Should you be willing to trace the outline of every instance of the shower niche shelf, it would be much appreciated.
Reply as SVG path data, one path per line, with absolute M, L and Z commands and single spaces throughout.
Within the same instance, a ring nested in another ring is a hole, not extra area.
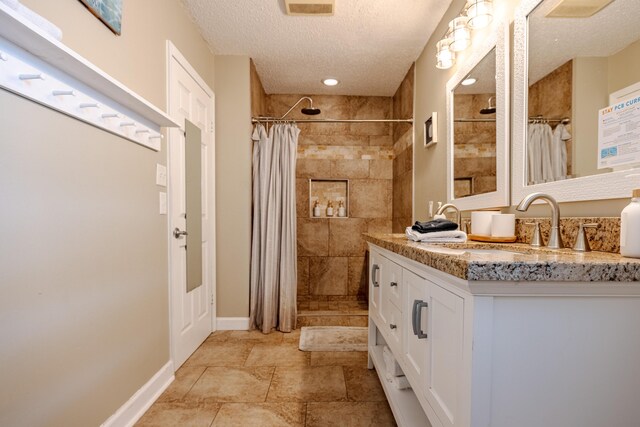
M 309 212 L 311 218 L 349 218 L 349 180 L 345 179 L 309 179 Z M 317 200 L 320 211 L 320 215 L 314 217 L 314 206 Z M 329 202 L 332 202 L 333 208 L 333 215 L 327 215 L 327 207 Z M 340 201 L 345 207 L 344 216 L 339 216 L 339 211 Z

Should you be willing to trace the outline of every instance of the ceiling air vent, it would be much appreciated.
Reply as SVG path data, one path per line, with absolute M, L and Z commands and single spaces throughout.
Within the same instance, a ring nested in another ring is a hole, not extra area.
M 285 0 L 287 14 L 295 16 L 329 16 L 334 15 L 335 0 Z
M 594 15 L 614 0 L 563 0 L 547 14 L 547 17 L 566 18 L 587 18 Z

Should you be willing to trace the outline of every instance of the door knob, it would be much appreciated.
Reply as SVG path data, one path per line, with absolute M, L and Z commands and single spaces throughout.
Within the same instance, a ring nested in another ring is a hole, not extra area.
M 177 239 L 182 237 L 183 236 L 187 236 L 188 234 L 188 232 L 187 231 L 183 231 L 176 227 L 173 231 L 173 237 Z

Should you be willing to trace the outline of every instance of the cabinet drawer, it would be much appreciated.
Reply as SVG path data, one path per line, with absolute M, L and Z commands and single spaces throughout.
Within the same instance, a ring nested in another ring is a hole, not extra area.
M 394 262 L 385 258 L 384 261 L 384 267 L 382 271 L 380 284 L 382 293 L 382 299 L 390 302 L 400 310 L 402 307 L 402 280 L 403 268 Z
M 387 313 L 387 325 L 385 326 L 386 332 L 385 336 L 387 339 L 387 343 L 391 349 L 395 354 L 401 354 L 402 346 L 402 332 L 403 328 L 402 319 L 402 312 L 398 308 L 391 304 Z

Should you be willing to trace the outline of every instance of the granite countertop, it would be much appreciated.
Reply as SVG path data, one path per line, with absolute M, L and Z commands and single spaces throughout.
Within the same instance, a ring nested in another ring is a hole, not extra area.
M 596 252 L 579 253 L 568 249 L 555 250 L 546 248 L 535 248 L 523 243 L 499 244 L 473 242 L 449 244 L 439 244 L 415 242 L 409 240 L 402 234 L 365 233 L 363 237 L 366 241 L 400 255 L 465 280 L 472 281 L 540 281 L 563 282 L 631 282 L 640 281 L 640 259 L 626 258 L 614 253 Z M 465 249 L 497 249 L 513 252 L 495 253 L 469 253 Z

